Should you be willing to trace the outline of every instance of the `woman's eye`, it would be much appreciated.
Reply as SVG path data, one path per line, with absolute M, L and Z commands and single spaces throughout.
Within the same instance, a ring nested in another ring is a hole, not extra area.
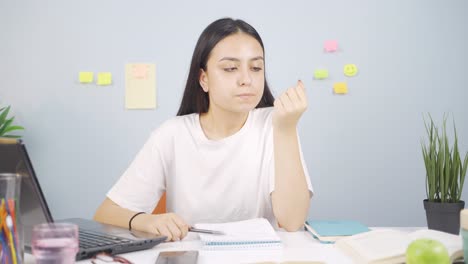
M 232 72 L 236 70 L 238 68 L 234 67 L 227 67 L 229 68 L 224 68 L 224 71 L 228 72 Z
M 262 68 L 260 67 L 254 67 L 252 68 L 254 72 L 255 70 L 257 72 L 262 70 Z

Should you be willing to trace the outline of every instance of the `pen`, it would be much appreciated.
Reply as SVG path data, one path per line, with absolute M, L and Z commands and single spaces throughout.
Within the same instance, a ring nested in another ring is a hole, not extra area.
M 190 227 L 189 230 L 189 232 L 193 232 L 209 234 L 218 235 L 225 235 L 225 233 L 221 231 L 212 230 L 202 229 Z

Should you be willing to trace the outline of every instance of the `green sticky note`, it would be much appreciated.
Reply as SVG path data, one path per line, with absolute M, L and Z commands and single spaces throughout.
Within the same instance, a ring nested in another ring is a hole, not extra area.
M 93 72 L 79 72 L 79 82 L 82 83 L 92 83 L 93 81 L 94 75 L 93 77 Z
M 328 78 L 328 70 L 322 69 L 318 69 L 320 70 L 315 70 L 314 74 L 314 78 L 317 79 L 324 79 Z
M 99 74 L 98 72 L 98 77 L 97 84 L 100 85 L 111 85 L 112 83 L 112 74 L 109 72 L 100 72 Z

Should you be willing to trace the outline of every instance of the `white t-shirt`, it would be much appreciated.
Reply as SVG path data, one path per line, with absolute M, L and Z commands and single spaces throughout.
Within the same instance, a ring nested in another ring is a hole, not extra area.
M 276 227 L 276 221 L 272 209 L 271 194 L 275 187 L 272 120 L 272 107 L 251 110 L 242 129 L 234 134 L 221 140 L 211 140 L 206 137 L 199 122 L 199 113 L 175 117 L 165 122 L 152 133 L 150 137 L 129 167 L 107 194 L 109 198 L 120 206 L 135 211 L 152 212 L 165 190 L 167 197 L 167 211 L 175 213 L 180 216 L 189 224 L 204 222 L 224 222 L 237 221 L 260 217 L 266 218 Z M 313 192 L 308 173 L 301 151 L 301 158 L 308 187 L 311 193 Z

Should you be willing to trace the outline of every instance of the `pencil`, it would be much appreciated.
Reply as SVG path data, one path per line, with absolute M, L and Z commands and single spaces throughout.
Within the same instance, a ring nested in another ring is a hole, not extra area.
M 203 233 L 207 234 L 220 235 L 225 235 L 225 233 L 221 231 L 212 230 L 202 229 L 190 227 L 189 230 L 189 232 Z

